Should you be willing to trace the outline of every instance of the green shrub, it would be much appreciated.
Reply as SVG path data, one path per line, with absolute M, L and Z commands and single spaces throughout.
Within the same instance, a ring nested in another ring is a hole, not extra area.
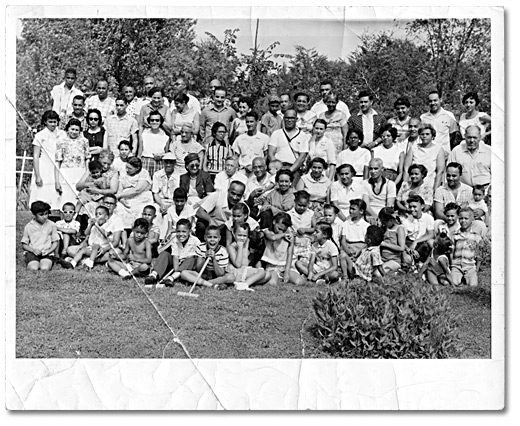
M 437 288 L 422 281 L 416 276 L 409 275 L 397 278 L 388 278 L 378 283 L 356 279 L 344 284 L 333 285 L 326 291 L 318 294 L 313 303 L 314 310 L 317 318 L 316 332 L 321 341 L 321 348 L 335 356 L 350 358 L 446 358 L 455 351 L 455 327 L 446 296 Z

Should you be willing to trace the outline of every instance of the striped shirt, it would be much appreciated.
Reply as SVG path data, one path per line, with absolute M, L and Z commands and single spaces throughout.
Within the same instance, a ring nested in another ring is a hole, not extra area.
M 229 261 L 229 256 L 227 251 L 225 247 L 218 245 L 215 250 L 215 259 L 220 267 L 224 269 L 228 267 Z M 207 243 L 202 243 L 197 246 L 195 253 L 197 257 L 201 257 L 205 258 L 207 251 Z M 211 257 L 206 269 L 210 271 L 214 271 L 215 269 L 212 258 Z
M 206 161 L 207 171 L 213 174 L 217 174 L 225 169 L 225 161 L 227 157 L 231 154 L 231 149 L 230 145 L 226 142 L 220 143 L 211 137 L 209 140 L 211 141 L 206 148 Z
M 453 234 L 454 246 L 454 250 L 452 260 L 452 266 L 457 266 L 461 268 L 475 267 L 476 263 L 476 259 L 478 255 L 478 247 L 482 240 L 481 236 L 474 232 L 459 230 Z

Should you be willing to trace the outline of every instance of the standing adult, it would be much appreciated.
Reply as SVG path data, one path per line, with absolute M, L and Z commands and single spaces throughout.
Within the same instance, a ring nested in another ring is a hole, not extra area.
M 193 139 L 193 128 L 191 124 L 185 123 L 182 128 L 180 134 L 181 138 L 180 141 L 175 140 L 171 142 L 168 150 L 174 153 L 176 159 L 174 173 L 177 182 L 176 186 L 178 186 L 180 176 L 186 172 L 185 163 L 185 159 L 188 154 L 193 153 L 197 154 L 202 165 L 204 157 L 205 148 Z
M 137 121 L 140 111 L 141 105 L 141 99 L 137 97 L 136 91 L 134 87 L 130 85 L 125 85 L 123 88 L 123 94 L 127 101 L 127 106 L 126 111 L 128 115 L 132 117 Z
M 156 172 L 162 168 L 162 159 L 166 152 L 169 144 L 169 137 L 163 129 L 164 119 L 162 115 L 157 111 L 151 111 L 146 120 L 149 127 L 144 129 L 140 135 L 139 147 L 137 151 L 137 157 L 141 158 L 144 167 L 149 173 L 152 177 Z
M 382 208 L 387 207 L 393 208 L 397 194 L 396 191 L 396 186 L 394 182 L 385 178 L 383 174 L 383 161 L 379 158 L 373 158 L 369 163 L 369 179 L 362 182 L 368 194 L 369 203 L 367 203 L 367 214 L 371 216 L 371 221 L 377 219 L 379 213 Z
M 201 109 L 201 113 L 206 108 L 211 105 L 214 101 L 214 93 L 216 88 L 221 87 L 222 87 L 220 80 L 216 79 L 212 79 L 209 84 L 208 89 L 206 93 L 207 96 L 201 99 L 200 104 Z M 228 99 L 224 99 L 224 103 L 222 103 L 226 106 L 231 107 L 231 101 Z
M 67 114 L 64 120 L 60 120 L 59 128 L 63 130 L 70 119 L 74 118 L 80 121 L 82 130 L 83 131 L 87 130 L 88 126 L 85 109 L 85 99 L 83 95 L 75 95 L 72 102 L 73 110 L 71 114 Z
M 268 146 L 268 156 L 270 161 L 277 160 L 281 161 L 283 165 L 289 169 L 293 175 L 294 179 L 294 184 L 296 184 L 300 177 L 300 168 L 304 163 L 309 151 L 309 143 L 310 135 L 306 134 L 300 129 L 296 127 L 297 113 L 294 109 L 288 109 L 284 115 L 284 128 L 274 131 L 270 139 Z
M 409 99 L 406 97 L 399 97 L 394 103 L 394 108 L 396 116 L 389 119 L 388 122 L 390 124 L 398 131 L 397 143 L 402 143 L 408 136 L 408 129 L 411 118 L 409 114 L 410 107 L 411 105 Z
M 232 154 L 231 147 L 226 137 L 227 133 L 227 128 L 223 123 L 217 122 L 213 124 L 211 131 L 211 138 L 209 138 L 205 151 L 204 158 L 202 164 L 202 170 L 211 174 L 213 177 L 224 170 L 226 158 Z
M 108 81 L 104 80 L 98 80 L 96 87 L 96 95 L 89 97 L 86 101 L 86 109 L 98 109 L 101 113 L 104 122 L 108 116 L 115 114 L 115 100 L 108 96 Z
M 189 105 L 189 97 L 184 93 L 178 93 L 175 97 L 172 103 L 176 108 L 172 111 L 170 107 L 171 114 L 172 132 L 172 138 L 180 139 L 181 130 L 184 124 L 188 123 L 192 125 L 194 134 L 199 134 L 200 114 L 194 107 Z
M 61 134 L 57 142 L 55 158 L 56 163 L 55 174 L 55 186 L 56 190 L 60 195 L 58 201 L 61 205 L 66 202 L 71 202 L 75 204 L 77 196 L 76 186 L 87 169 L 87 161 L 90 157 L 88 142 L 81 133 L 81 123 L 75 119 L 71 119 L 67 124 L 65 134 Z
M 305 133 L 310 134 L 312 131 L 313 124 L 317 117 L 315 113 L 309 110 L 309 95 L 304 92 L 298 92 L 293 96 L 294 104 L 297 113 L 297 117 L 296 126 Z
M 269 138 L 267 135 L 258 131 L 258 114 L 254 111 L 250 111 L 245 114 L 246 132 L 238 136 L 235 141 L 232 148 L 234 152 L 238 155 L 240 170 L 250 176 L 252 172 L 252 162 L 255 157 L 262 157 L 266 158 L 268 148 Z
M 472 187 L 461 182 L 462 167 L 459 163 L 451 162 L 446 165 L 446 183 L 441 186 L 435 191 L 434 200 L 434 214 L 436 219 L 446 220 L 446 217 L 444 213 L 444 206 L 452 202 L 462 207 L 467 207 L 467 205 L 472 199 Z
M 355 129 L 361 132 L 364 136 L 361 146 L 368 149 L 371 149 L 380 143 L 380 129 L 386 122 L 384 116 L 379 114 L 372 108 L 373 102 L 373 96 L 369 91 L 363 90 L 358 93 L 359 110 L 356 115 L 351 115 L 347 121 L 348 129 Z
M 482 142 L 481 126 L 472 125 L 467 127 L 464 135 L 465 139 L 462 143 L 453 149 L 448 159 L 448 162 L 456 162 L 462 165 L 462 169 L 461 182 L 473 187 L 476 185 L 489 185 L 491 181 L 491 151 L 490 147 Z
M 174 100 L 181 94 L 185 95 L 187 99 L 186 104 L 187 108 L 192 110 L 200 115 L 201 111 L 201 107 L 200 103 L 197 98 L 189 93 L 188 90 L 189 88 L 187 79 L 180 77 L 176 79 L 173 85 L 173 96 Z M 172 102 L 170 105 L 170 111 L 172 114 L 177 111 L 178 113 L 179 109 L 176 102 Z
M 383 160 L 384 174 L 385 178 L 389 179 L 395 182 L 396 186 L 399 186 L 403 176 L 403 171 L 404 155 L 400 148 L 397 144 L 396 141 L 398 134 L 398 130 L 388 123 L 383 126 L 381 134 L 382 144 L 374 148 L 373 152 L 374 158 L 379 158 Z
M 280 110 L 283 116 L 288 109 L 292 109 L 293 108 L 292 103 L 290 99 L 290 95 L 287 93 L 282 93 L 280 96 Z
M 142 98 L 141 98 L 137 108 L 137 112 L 139 113 L 143 106 L 151 102 L 152 98 L 150 94 L 150 90 L 155 87 L 160 86 L 156 82 L 155 78 L 151 76 L 145 76 L 143 80 L 143 86 Z M 169 100 L 163 95 L 162 100 L 163 100 L 162 104 L 169 108 Z
M 214 123 L 219 122 L 223 123 L 229 130 L 231 123 L 237 116 L 236 112 L 232 108 L 225 105 L 224 103 L 226 96 L 226 90 L 221 86 L 215 88 L 213 95 L 213 102 L 203 109 L 200 116 L 200 135 L 203 145 L 206 146 L 208 142 L 207 139 L 211 133 L 211 129 Z
M 116 110 L 116 114 L 108 117 L 105 122 L 105 126 L 107 135 L 107 148 L 113 152 L 116 157 L 119 156 L 118 147 L 119 142 L 123 140 L 131 141 L 133 146 L 132 153 L 135 155 L 137 151 L 138 139 L 138 123 L 131 115 L 127 113 L 128 100 L 125 97 L 121 96 L 115 100 Z
M 82 96 L 83 92 L 74 85 L 78 74 L 74 68 L 66 68 L 64 75 L 64 81 L 60 84 L 53 87 L 50 94 L 52 101 L 52 110 L 59 114 L 60 120 L 68 122 L 66 119 L 68 115 L 72 114 L 73 110 L 73 100 L 75 96 Z
M 103 126 L 103 121 L 101 113 L 98 109 L 90 109 L 87 113 L 87 120 L 88 128 L 83 132 L 83 136 L 87 139 L 89 146 L 89 152 L 93 159 L 98 159 L 98 155 L 103 149 L 107 149 L 108 146 L 106 129 Z
M 488 129 L 491 122 L 491 117 L 487 114 L 478 110 L 478 106 L 480 102 L 478 94 L 474 92 L 470 92 L 463 95 L 462 103 L 467 111 L 462 114 L 459 121 L 460 131 L 462 135 L 465 135 L 466 129 L 470 126 L 474 125 L 480 128 L 481 137 L 484 138 L 492 133 Z
M 268 99 L 268 110 L 261 118 L 260 122 L 260 126 L 261 132 L 265 134 L 270 137 L 274 131 L 282 128 L 283 124 L 283 115 L 280 110 L 280 105 L 281 99 L 276 95 L 271 95 Z
M 372 157 L 371 152 L 367 149 L 360 146 L 364 136 L 362 132 L 356 129 L 349 129 L 347 135 L 347 149 L 341 151 L 338 156 L 337 163 L 338 167 L 344 164 L 350 164 L 357 172 L 353 179 L 359 182 L 364 179 L 368 179 L 368 164 Z
M 66 132 L 57 128 L 60 120 L 58 113 L 52 110 L 48 110 L 42 116 L 41 123 L 45 128 L 36 134 L 33 141 L 33 172 L 31 180 L 31 186 L 29 203 L 32 204 L 35 200 L 43 201 L 49 204 L 52 210 L 61 210 L 62 205 L 59 202 L 59 194 L 56 190 L 55 185 L 55 159 L 57 142 Z
M 328 164 L 328 171 L 327 175 L 330 180 L 333 180 L 335 173 L 337 158 L 336 148 L 334 142 L 326 136 L 326 131 L 328 127 L 326 121 L 323 119 L 317 119 L 314 124 L 313 128 L 312 135 L 309 141 L 309 151 L 308 162 L 319 157 L 325 160 Z
M 142 133 L 144 129 L 151 127 L 148 118 L 151 113 L 156 111 L 160 113 L 163 118 L 161 129 L 169 136 L 172 128 L 171 117 L 167 106 L 164 102 L 163 91 L 160 87 L 153 87 L 148 93 L 151 99 L 150 102 L 142 106 L 139 116 L 138 121 L 140 132 Z
M 328 108 L 326 104 L 327 100 L 329 94 L 333 92 L 334 86 L 332 80 L 327 79 L 320 82 L 320 92 L 322 99 L 314 104 L 310 110 L 318 117 L 322 114 L 326 112 Z M 336 108 L 337 110 L 342 112 L 345 116 L 345 120 L 348 120 L 351 114 L 347 104 L 346 104 L 340 100 L 337 100 Z M 335 98 L 337 99 L 337 94 Z
M 447 155 L 455 145 L 457 141 L 458 129 L 458 125 L 453 113 L 442 108 L 442 99 L 438 91 L 431 91 L 428 96 L 429 111 L 420 116 L 422 124 L 430 124 L 436 129 L 436 135 L 435 144 L 441 146 L 445 151 Z
M 424 183 L 431 187 L 434 192 L 440 186 L 445 169 L 445 153 L 441 145 L 437 145 L 433 143 L 436 136 L 436 130 L 431 124 L 424 124 L 419 130 L 420 143 L 417 144 L 409 150 L 404 163 L 404 180 L 409 180 L 408 171 L 411 164 L 421 164 L 426 167 L 428 173 Z
M 419 140 L 419 129 L 421 125 L 420 119 L 416 117 L 412 117 L 408 122 L 407 131 L 407 136 L 404 140 L 400 141 L 397 138 L 397 144 L 400 148 L 400 150 L 404 153 L 405 159 L 407 154 L 410 150 Z
M 320 114 L 319 115 L 319 119 L 325 120 L 326 126 L 326 136 L 333 141 L 335 149 L 336 155 L 345 149 L 345 140 L 348 129 L 347 122 L 348 119 L 344 112 L 337 109 L 337 105 L 339 104 L 337 94 L 330 92 L 325 99 L 325 103 L 327 110 Z

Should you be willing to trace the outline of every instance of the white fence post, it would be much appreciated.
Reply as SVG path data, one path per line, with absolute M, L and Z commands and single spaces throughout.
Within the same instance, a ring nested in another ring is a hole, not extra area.
M 25 172 L 26 160 L 33 160 L 33 157 L 29 157 L 26 155 L 28 151 L 24 150 L 23 157 L 17 156 L 16 155 L 16 159 L 21 159 L 22 161 L 21 169 L 20 171 L 16 170 L 16 174 L 20 174 L 20 179 L 18 185 L 18 191 L 20 191 L 22 186 L 24 174 L 28 174 L 32 176 L 33 170 Z

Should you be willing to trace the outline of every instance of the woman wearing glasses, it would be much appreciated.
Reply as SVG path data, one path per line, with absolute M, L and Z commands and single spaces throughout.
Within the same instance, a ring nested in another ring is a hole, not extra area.
M 108 145 L 106 129 L 101 125 L 103 124 L 101 112 L 97 109 L 89 109 L 87 113 L 87 122 L 88 128 L 83 132 L 83 136 L 88 140 L 89 146 L 89 151 L 92 160 L 97 160 L 102 149 L 107 149 Z
M 137 157 L 141 159 L 143 168 L 147 170 L 152 177 L 155 172 L 163 168 L 162 159 L 166 152 L 169 141 L 169 137 L 162 128 L 161 128 L 164 122 L 164 117 L 157 111 L 152 111 L 146 119 L 150 127 L 143 130 L 139 135 L 140 140 L 137 152 Z

